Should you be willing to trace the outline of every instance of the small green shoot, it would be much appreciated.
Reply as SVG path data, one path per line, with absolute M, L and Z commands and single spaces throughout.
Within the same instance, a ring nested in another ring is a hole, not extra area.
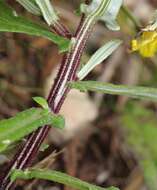
M 45 99 L 42 97 L 33 97 L 33 100 L 38 104 L 44 109 L 49 109 L 48 103 L 47 103 L 46 99 Z

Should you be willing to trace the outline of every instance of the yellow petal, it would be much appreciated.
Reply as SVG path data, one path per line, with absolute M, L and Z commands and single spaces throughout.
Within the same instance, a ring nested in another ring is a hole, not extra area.
M 140 54 L 144 57 L 153 57 L 157 51 L 157 31 L 144 31 L 141 36 L 137 39 L 132 40 L 132 51 L 139 51 Z

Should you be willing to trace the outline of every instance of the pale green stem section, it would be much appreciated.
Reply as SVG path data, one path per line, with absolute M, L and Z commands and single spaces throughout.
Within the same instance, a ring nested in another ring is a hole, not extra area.
M 99 187 L 95 185 L 92 185 L 88 183 L 78 179 L 70 176 L 64 173 L 52 170 L 53 171 L 47 170 L 43 170 L 39 169 L 37 170 L 28 170 L 24 171 L 18 170 L 13 171 L 11 178 L 13 181 L 17 179 L 17 178 L 24 179 L 34 179 L 32 178 L 40 179 L 49 180 L 51 181 L 60 183 L 71 187 L 80 190 L 119 190 L 119 189 L 114 187 L 106 188 Z
M 139 20 L 137 20 L 139 19 L 135 17 L 127 7 L 123 5 L 121 9 L 128 18 L 130 19 L 137 29 L 140 29 L 142 26 Z
M 118 95 L 124 95 L 130 97 L 136 98 L 149 100 L 157 102 L 157 88 L 153 88 L 137 86 L 118 85 L 114 85 L 114 84 L 100 82 L 94 81 L 84 81 L 80 82 L 73 82 L 69 84 L 71 88 L 77 89 L 84 92 L 85 91 L 89 91 L 100 92 L 105 94 Z

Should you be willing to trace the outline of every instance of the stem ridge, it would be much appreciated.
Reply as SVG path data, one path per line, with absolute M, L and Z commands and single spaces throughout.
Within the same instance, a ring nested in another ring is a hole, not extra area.
M 67 87 L 67 83 L 74 80 L 77 80 L 76 73 L 80 65 L 80 61 L 88 39 L 91 33 L 93 27 L 95 23 L 95 20 L 93 16 L 91 18 L 87 16 L 83 15 L 77 30 L 74 43 L 73 45 L 67 54 L 63 55 L 63 57 L 57 76 L 51 89 L 48 98 L 48 102 L 49 106 L 53 112 L 57 114 L 59 112 L 62 105 L 70 89 Z M 34 157 L 37 153 L 40 147 L 40 146 L 46 137 L 50 129 L 50 127 L 49 126 L 45 126 L 40 128 L 28 137 L 26 142 L 19 150 L 11 162 L 9 167 L 2 179 L 0 181 L 0 190 L 7 190 L 11 189 L 13 184 L 10 180 L 9 176 L 12 169 L 23 169 L 27 168 L 31 164 Z M 72 35 L 65 29 L 62 28 L 64 27 L 57 26 L 54 30 L 61 35 L 65 36 L 69 38 Z

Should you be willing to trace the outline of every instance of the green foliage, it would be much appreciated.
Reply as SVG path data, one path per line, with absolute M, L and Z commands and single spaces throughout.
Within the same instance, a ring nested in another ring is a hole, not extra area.
M 25 18 L 21 16 L 17 15 L 17 13 L 11 8 L 7 5 L 5 4 L 4 0 L 0 0 L 0 31 L 3 32 L 12 32 L 23 33 L 31 35 L 44 37 L 52 41 L 59 46 L 60 51 L 63 52 L 68 50 L 69 46 L 69 40 L 65 39 L 64 38 L 52 33 L 46 28 L 40 25 Z
M 90 91 L 99 92 L 107 94 L 116 95 L 123 95 L 134 98 L 143 99 L 157 102 L 157 89 L 155 88 L 144 87 L 138 86 L 117 85 L 115 85 L 110 83 L 106 83 L 94 81 L 81 81 L 79 82 L 73 82 L 69 83 L 70 87 L 76 89 L 80 90 L 81 91 Z
M 124 0 L 92 0 L 92 2 L 88 6 L 83 4 L 81 7 L 82 12 L 83 12 L 88 15 L 93 14 L 98 17 L 99 20 L 104 21 L 108 29 L 113 30 L 119 30 L 120 28 L 116 21 L 117 16 L 122 5 L 123 1 Z
M 49 109 L 47 102 L 42 97 L 35 97 L 34 100 L 43 108 L 32 108 L 17 114 L 15 117 L 0 121 L 0 151 L 4 150 L 12 143 L 21 139 L 38 128 L 45 125 L 51 125 L 58 128 L 64 128 L 64 118 L 60 116 L 52 115 Z M 93 0 L 85 11 L 86 17 L 82 26 L 85 26 L 81 32 L 80 39 L 71 38 L 75 42 L 77 52 L 71 48 L 70 53 L 66 56 L 69 63 L 69 68 L 65 68 L 65 72 L 62 72 L 68 77 L 63 80 L 59 78 L 60 82 L 59 88 L 56 89 L 59 97 L 63 95 L 59 93 L 64 89 L 67 80 L 71 79 L 75 73 L 75 65 L 80 57 L 82 53 L 82 48 L 91 27 L 97 20 L 103 20 L 108 28 L 114 30 L 120 29 L 116 22 L 117 15 L 122 4 L 122 0 Z M 44 37 L 52 41 L 57 44 L 62 52 L 70 49 L 69 46 L 70 41 L 54 34 L 46 28 L 25 18 L 20 16 L 12 9 L 6 5 L 4 0 L 0 0 L 0 31 L 5 32 L 17 32 L 31 35 Z M 56 182 L 81 190 L 119 190 L 115 187 L 105 188 L 99 187 L 80 180 L 57 171 L 37 170 L 32 169 L 24 171 L 18 170 L 14 170 L 11 177 L 13 181 L 17 178 L 30 179 L 35 178 L 48 180 Z M 53 25 L 54 27 L 59 18 L 49 0 L 17 0 L 24 8 L 35 15 L 42 16 L 49 25 Z M 96 52 L 82 70 L 78 74 L 79 78 L 83 79 L 95 66 L 99 64 L 110 55 L 121 44 L 121 40 L 113 40 L 106 44 Z M 117 94 L 117 92 L 112 84 L 106 84 L 106 85 L 95 82 L 87 82 L 85 83 L 70 83 L 71 87 L 83 90 L 90 90 L 104 92 L 108 92 L 113 94 Z M 134 97 L 135 92 L 133 89 L 127 88 L 126 95 L 130 95 Z M 145 96 L 143 91 L 142 95 L 136 92 L 137 97 Z M 47 146 L 40 147 L 44 150 Z M 124 88 L 122 94 L 126 94 Z M 146 93 L 146 97 L 148 98 L 148 93 Z M 151 94 L 151 98 L 155 95 Z M 39 143 L 37 140 L 35 144 Z M 68 64 L 66 60 L 66 66 Z M 74 65 L 70 64 L 73 63 L 74 61 Z M 62 29 L 64 33 L 64 28 Z M 122 85 L 120 89 L 122 90 Z
M 56 171 L 52 170 L 53 171 L 48 170 L 44 170 L 38 169 L 39 170 L 32 169 L 34 170 L 28 170 L 24 171 L 18 170 L 14 170 L 12 173 L 11 178 L 13 181 L 17 179 L 17 178 L 24 179 L 34 179 L 32 178 L 41 179 L 49 180 L 51 181 L 60 183 L 71 187 L 80 190 L 117 190 L 119 189 L 114 187 L 106 188 L 102 188 L 88 183 L 78 179 L 70 176 L 61 172 Z
M 138 156 L 140 165 L 143 170 L 145 179 L 147 184 L 149 188 L 149 190 L 156 190 L 157 184 L 157 150 L 156 146 L 157 142 L 157 129 L 156 125 L 157 121 L 155 113 L 143 107 L 144 106 L 137 105 L 137 103 L 133 103 L 135 104 L 128 104 L 124 112 L 121 117 L 122 126 L 126 129 L 127 135 L 126 140 L 127 142 L 137 154 Z
M 17 141 L 21 139 L 25 136 L 32 132 L 38 128 L 45 125 L 52 125 L 53 127 L 62 128 L 64 127 L 64 119 L 60 116 L 52 115 L 52 113 L 47 109 L 36 108 L 33 108 L 29 109 L 19 113 L 15 116 L 9 119 L 5 119 L 0 121 L 0 152 L 4 151 L 10 144 Z
M 81 80 L 90 73 L 93 69 L 95 67 L 101 63 L 113 53 L 119 46 L 122 42 L 121 40 L 114 40 L 107 42 L 107 43 L 95 52 L 86 64 L 79 72 L 77 75 L 80 80 Z

